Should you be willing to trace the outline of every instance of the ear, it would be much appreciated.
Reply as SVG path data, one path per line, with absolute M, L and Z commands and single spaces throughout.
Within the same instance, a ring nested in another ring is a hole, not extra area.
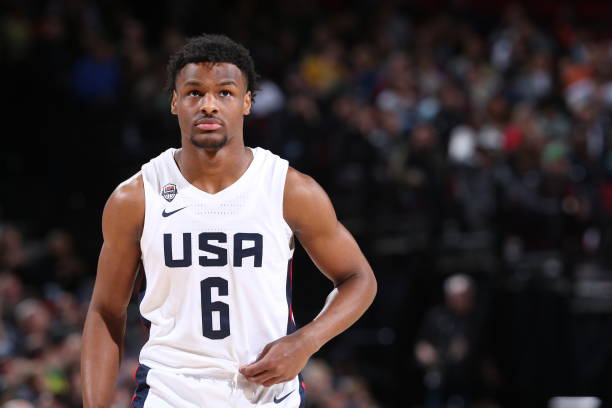
M 251 107 L 252 105 L 252 101 L 251 92 L 247 91 L 244 97 L 243 104 L 243 115 L 246 116 L 250 114 Z
M 171 113 L 175 115 L 177 115 L 176 108 L 177 94 L 175 90 L 173 90 L 172 95 L 170 110 Z

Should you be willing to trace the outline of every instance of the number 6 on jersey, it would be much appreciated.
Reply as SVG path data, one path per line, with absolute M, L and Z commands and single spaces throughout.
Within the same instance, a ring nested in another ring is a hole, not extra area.
M 228 281 L 219 277 L 210 277 L 200 281 L 201 295 L 202 323 L 203 335 L 210 339 L 222 339 L 228 337 L 230 333 L 229 305 L 219 301 L 212 302 L 212 288 L 217 288 L 219 296 L 228 296 Z M 213 323 L 213 313 L 217 311 L 219 318 L 219 328 L 215 329 Z

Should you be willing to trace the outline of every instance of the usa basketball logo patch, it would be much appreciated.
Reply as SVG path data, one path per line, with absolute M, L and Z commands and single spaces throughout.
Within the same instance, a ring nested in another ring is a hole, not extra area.
M 162 187 L 161 194 L 163 198 L 170 202 L 174 199 L 177 193 L 177 188 L 175 184 L 173 184 L 169 183 Z

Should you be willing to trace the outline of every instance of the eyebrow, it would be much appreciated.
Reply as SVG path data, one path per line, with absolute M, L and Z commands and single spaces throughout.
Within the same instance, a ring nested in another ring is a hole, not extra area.
M 226 80 L 221 82 L 220 81 L 219 85 L 224 86 L 229 85 L 238 86 L 238 85 L 235 81 L 231 80 Z
M 193 86 L 200 86 L 203 84 L 199 81 L 195 80 L 187 80 L 183 85 L 184 87 Z M 221 82 L 217 85 L 224 86 L 232 85 L 237 87 L 239 85 L 233 80 L 225 80 Z
M 202 85 L 201 82 L 200 82 L 196 80 L 189 80 L 184 83 L 183 86 L 198 86 Z

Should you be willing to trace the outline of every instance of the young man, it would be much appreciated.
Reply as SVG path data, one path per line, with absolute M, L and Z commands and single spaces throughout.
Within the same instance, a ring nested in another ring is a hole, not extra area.
M 350 233 L 339 223 L 327 195 L 314 180 L 289 167 L 286 161 L 263 149 L 243 146 L 243 119 L 250 111 L 256 84 L 253 62 L 247 50 L 224 36 L 204 35 L 192 39 L 169 61 L 169 85 L 172 92 L 171 112 L 177 115 L 181 132 L 181 149 L 170 149 L 143 166 L 140 172 L 120 185 L 108 200 L 102 217 L 104 242 L 100 255 L 97 278 L 83 333 L 82 367 L 84 407 L 109 407 L 120 362 L 127 307 L 139 267 L 145 268 L 146 288 L 139 312 L 150 322 L 150 337 L 142 350 L 136 375 L 138 386 L 132 403 L 136 407 L 303 407 L 303 390 L 298 374 L 312 354 L 326 342 L 353 324 L 372 302 L 377 288 L 373 272 Z M 336 286 L 317 318 L 296 331 L 290 304 L 292 254 L 294 234 L 320 269 Z

